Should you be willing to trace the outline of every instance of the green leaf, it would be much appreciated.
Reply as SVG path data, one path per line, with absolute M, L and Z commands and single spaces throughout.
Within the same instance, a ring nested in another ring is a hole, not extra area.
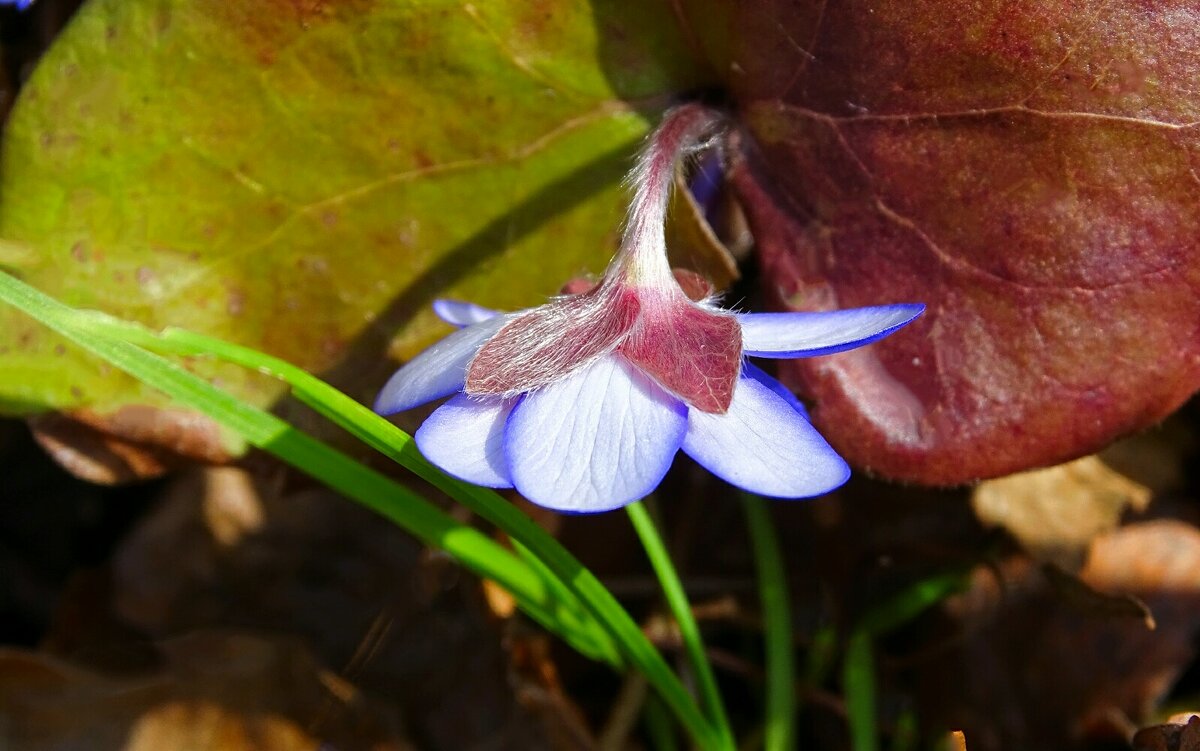
M 600 270 L 614 246 L 624 200 L 619 180 L 640 137 L 674 93 L 703 83 L 666 5 L 566 0 L 545 3 L 366 0 L 308 3 L 256 0 L 91 0 L 40 63 L 13 110 L 0 155 L 0 237 L 27 245 L 33 252 L 4 256 L 24 279 L 76 307 L 91 307 L 153 326 L 179 325 L 270 352 L 312 371 L 324 371 L 352 390 L 377 386 L 389 341 L 395 356 L 408 356 L 447 331 L 427 310 L 434 295 L 458 296 L 505 309 L 535 304 L 573 275 Z M 101 412 L 129 403 L 160 403 L 147 388 L 71 349 L 11 311 L 0 316 L 0 404 L 10 412 L 89 405 Z M 196 370 L 252 404 L 267 404 L 282 391 L 277 382 L 227 366 L 195 364 Z

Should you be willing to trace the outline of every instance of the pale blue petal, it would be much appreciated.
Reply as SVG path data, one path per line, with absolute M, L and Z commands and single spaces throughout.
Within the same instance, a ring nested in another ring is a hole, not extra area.
M 688 429 L 682 445 L 683 450 L 715 475 L 744 490 L 767 496 L 786 498 L 812 497 L 831 491 L 845 482 L 850 474 L 849 467 L 800 413 L 780 395 L 753 377 L 739 378 L 729 410 L 724 414 L 707 413 L 691 409 L 688 418 Z
M 494 397 L 474 398 L 460 393 L 433 412 L 420 427 L 414 437 L 419 450 L 428 460 L 452 476 L 477 485 L 500 488 L 512 486 L 503 452 L 503 441 L 506 421 L 517 400 Z
M 505 443 L 511 476 L 518 491 L 540 506 L 571 513 L 589 513 L 615 509 L 646 496 L 660 483 L 680 445 L 687 426 L 687 408 L 617 355 L 609 355 L 568 377 L 526 395 L 509 418 Z
M 462 327 L 486 321 L 500 314 L 496 311 L 468 302 L 444 299 L 433 300 L 432 307 L 436 315 L 449 324 Z
M 768 358 L 792 358 L 832 354 L 871 343 L 893 332 L 913 320 L 924 311 L 924 304 L 899 304 L 821 312 L 770 313 L 749 313 L 736 315 L 742 326 L 744 355 Z
M 743 361 L 742 376 L 753 378 L 771 390 L 778 395 L 803 416 L 808 419 L 809 415 L 806 407 L 799 400 L 794 393 L 777 380 L 749 361 Z
M 384 415 L 394 414 L 462 390 L 465 380 L 466 367 L 480 347 L 498 331 L 509 318 L 505 316 L 497 316 L 491 319 L 456 331 L 419 354 L 395 373 L 384 386 L 376 400 L 373 410 Z

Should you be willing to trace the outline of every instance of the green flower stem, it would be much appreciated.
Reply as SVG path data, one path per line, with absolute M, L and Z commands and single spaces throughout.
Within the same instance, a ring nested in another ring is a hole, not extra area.
M 700 693 L 710 719 L 717 728 L 722 749 L 734 749 L 736 745 L 712 669 L 707 656 L 698 626 L 680 579 L 661 536 L 645 505 L 641 502 L 635 502 L 626 507 L 628 515 L 661 584 L 669 607 L 674 615 L 687 654 L 698 679 Z
M 661 655 L 611 593 L 556 540 L 494 492 L 453 480 L 424 460 L 412 444 L 410 436 L 329 385 L 286 362 L 248 348 L 179 329 L 168 329 L 161 334 L 98 312 L 73 310 L 10 276 L 0 273 L 0 297 L 82 346 L 184 404 L 206 414 L 244 436 L 250 442 L 271 451 L 271 436 L 284 430 L 299 433 L 281 420 L 239 401 L 179 367 L 135 346 L 133 342 L 152 350 L 184 355 L 208 355 L 276 376 L 291 386 L 296 397 L 359 438 L 442 490 L 522 544 L 575 596 L 577 602 L 565 604 L 566 614 L 580 607 L 608 633 L 607 641 L 590 645 L 576 634 L 590 632 L 585 622 L 578 624 L 579 632 L 564 630 L 562 624 L 542 620 L 549 614 L 531 609 L 527 612 L 587 655 L 618 665 L 621 655 L 644 674 L 701 748 L 718 748 L 713 728 Z M 369 504 L 349 481 L 332 486 L 354 499 Z M 510 583 L 486 571 L 474 570 L 508 588 Z M 387 515 L 408 529 L 406 514 Z M 510 590 L 524 608 L 528 605 L 520 589 Z M 454 550 L 414 532 L 418 537 L 457 555 Z M 347 466 L 370 472 L 346 457 Z M 297 467 L 312 474 L 310 464 L 300 463 Z M 412 496 L 440 514 L 430 503 Z M 543 590 L 547 585 L 533 576 Z M 308 442 L 318 442 L 301 433 Z M 273 420 L 269 427 L 262 420 Z
M 759 592 L 765 627 L 766 679 L 766 725 L 764 751 L 791 751 L 794 747 L 796 699 L 795 690 L 795 669 L 789 599 L 783 563 L 767 503 L 764 499 L 749 494 L 742 496 L 759 583 Z

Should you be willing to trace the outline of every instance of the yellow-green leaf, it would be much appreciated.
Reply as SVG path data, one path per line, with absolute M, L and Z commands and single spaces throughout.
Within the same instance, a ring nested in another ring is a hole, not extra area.
M 704 82 L 666 5 L 605 2 L 406 2 L 391 0 L 91 0 L 40 63 L 13 110 L 0 154 L 0 238 L 31 250 L 2 258 L 31 283 L 76 306 L 93 307 L 155 326 L 178 324 L 264 350 L 316 371 L 336 371 L 343 386 L 370 386 L 388 357 L 407 357 L 447 330 L 426 311 L 434 295 L 462 297 L 505 309 L 535 304 L 573 275 L 600 270 L 613 249 L 622 214 L 621 177 L 641 136 L 674 95 Z M 141 385 L 82 356 L 13 311 L 0 311 L 0 405 L 11 413 L 88 406 L 103 412 L 127 403 L 158 403 Z M 237 370 L 197 362 L 192 366 L 254 404 L 278 397 L 278 384 Z

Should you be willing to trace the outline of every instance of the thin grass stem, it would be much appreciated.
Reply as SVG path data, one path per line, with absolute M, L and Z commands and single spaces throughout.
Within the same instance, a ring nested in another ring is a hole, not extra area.
M 743 502 L 759 584 L 759 593 L 765 627 L 766 709 L 764 751 L 794 751 L 796 698 L 795 687 L 796 678 L 789 599 L 783 562 L 774 528 L 766 501 L 759 497 L 745 494 Z
M 735 749 L 735 743 L 715 677 L 702 640 L 699 628 L 680 578 L 664 542 L 644 503 L 639 501 L 625 507 L 628 515 L 662 587 L 668 605 L 675 619 L 686 652 L 697 677 L 701 699 L 707 711 L 709 719 L 716 728 L 722 749 Z

